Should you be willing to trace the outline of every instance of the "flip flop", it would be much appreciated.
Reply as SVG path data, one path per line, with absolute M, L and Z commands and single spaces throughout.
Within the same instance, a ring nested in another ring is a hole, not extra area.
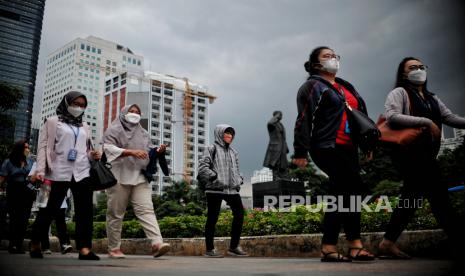
M 354 261 L 371 261 L 375 260 L 375 258 L 374 256 L 366 255 L 360 255 L 361 252 L 364 251 L 368 252 L 365 248 L 361 247 L 352 247 L 354 248 L 349 248 L 349 252 L 347 256 L 347 258 L 348 258 Z M 354 256 L 349 253 L 353 250 L 358 250 L 355 256 Z
M 322 251 L 321 252 L 323 255 L 322 259 L 321 257 L 321 262 L 351 262 L 352 260 L 343 256 L 343 255 L 339 253 L 334 251 L 335 252 L 330 252 L 326 253 Z M 332 254 L 337 254 L 337 257 L 328 257 Z

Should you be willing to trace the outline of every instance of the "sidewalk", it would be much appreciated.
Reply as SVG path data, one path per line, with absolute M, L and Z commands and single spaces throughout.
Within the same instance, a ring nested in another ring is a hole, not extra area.
M 57 253 L 46 255 L 44 259 L 32 259 L 27 255 L 11 255 L 4 251 L 0 251 L 0 267 L 1 275 L 8 276 L 26 275 L 28 276 L 61 275 L 65 276 L 84 275 L 120 276 L 187 275 L 193 276 L 200 275 L 207 275 L 222 276 L 231 275 L 235 276 L 242 275 L 310 275 L 314 276 L 323 275 L 375 275 L 379 276 L 386 275 L 446 275 L 452 264 L 446 260 L 416 258 L 408 261 L 377 260 L 370 263 L 340 263 L 332 264 L 320 262 L 319 258 L 236 258 L 210 259 L 202 257 L 190 257 L 164 256 L 158 259 L 145 255 L 131 255 L 121 260 L 110 259 L 105 255 L 101 253 L 102 261 L 79 261 L 76 253 L 64 255 Z

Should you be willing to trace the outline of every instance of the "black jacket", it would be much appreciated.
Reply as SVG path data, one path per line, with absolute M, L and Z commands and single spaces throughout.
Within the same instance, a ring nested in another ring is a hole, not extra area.
M 150 149 L 149 153 L 149 157 L 150 161 L 145 170 L 142 170 L 143 175 L 145 176 L 148 181 L 149 182 L 153 181 L 153 175 L 156 174 L 157 170 L 157 163 L 158 161 L 164 175 L 167 176 L 169 175 L 169 170 L 165 156 L 165 152 L 161 153 L 157 153 L 157 147 Z
M 294 132 L 294 158 L 306 158 L 311 148 L 335 148 L 337 132 L 340 125 L 345 107 L 344 98 L 334 87 L 331 83 L 319 76 L 313 75 L 299 88 L 297 99 L 298 114 L 295 125 Z M 350 83 L 337 77 L 335 82 L 340 84 L 350 91 L 358 101 L 358 109 L 367 115 L 366 106 L 363 100 Z

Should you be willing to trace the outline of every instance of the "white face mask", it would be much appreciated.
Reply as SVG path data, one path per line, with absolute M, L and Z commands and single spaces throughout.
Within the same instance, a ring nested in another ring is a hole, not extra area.
M 72 106 L 68 106 L 67 111 L 73 116 L 77 118 L 78 117 L 85 111 L 85 108 L 76 107 Z
M 426 70 L 415 70 L 410 72 L 409 72 L 407 76 L 409 81 L 413 83 L 414 84 L 420 85 L 426 82 L 427 74 Z
M 332 59 L 321 61 L 320 63 L 322 66 L 321 70 L 334 74 L 336 74 L 340 66 L 339 61 L 335 58 L 330 58 Z
M 127 113 L 125 116 L 126 121 L 127 121 L 132 124 L 138 124 L 140 120 L 141 119 L 139 114 L 133 113 Z

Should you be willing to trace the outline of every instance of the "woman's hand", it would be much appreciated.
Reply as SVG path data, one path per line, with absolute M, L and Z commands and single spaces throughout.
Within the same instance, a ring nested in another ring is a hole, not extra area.
M 166 151 L 167 145 L 165 144 L 161 144 L 159 148 L 157 150 L 158 153 L 164 153 Z
M 373 151 L 368 151 L 365 155 L 365 161 L 368 162 L 373 160 L 373 155 L 374 157 Z
M 35 178 L 39 181 L 43 182 L 44 180 L 44 174 L 40 173 L 36 173 L 35 176 Z
M 139 159 L 146 159 L 148 158 L 148 154 L 147 151 L 141 150 L 130 150 L 130 155 Z
M 94 150 L 96 151 L 91 151 L 91 155 L 94 160 L 100 160 L 100 159 L 102 155 L 100 151 Z
M 432 136 L 433 141 L 439 141 L 441 137 L 441 131 L 437 125 L 433 122 L 429 125 L 429 129 Z
M 296 158 L 292 160 L 292 163 L 299 167 L 300 168 L 305 168 L 308 164 L 308 160 L 305 158 Z

